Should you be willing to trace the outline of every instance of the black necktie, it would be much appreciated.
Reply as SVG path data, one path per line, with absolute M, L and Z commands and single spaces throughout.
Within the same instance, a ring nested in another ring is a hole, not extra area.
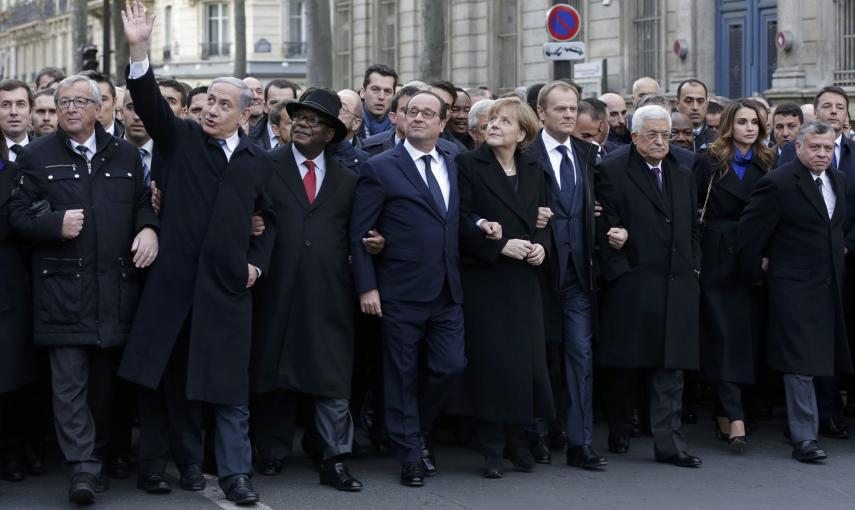
M 24 147 L 18 144 L 13 144 L 10 148 L 10 149 L 16 156 L 16 157 L 20 155 L 23 151 Z
M 87 157 L 88 147 L 84 145 L 76 145 L 75 149 L 88 161 L 89 158 Z
M 562 190 L 566 188 L 569 190 L 570 196 L 573 196 L 575 189 L 575 167 L 567 147 L 564 145 L 560 145 L 556 147 L 562 155 L 562 159 L 560 165 L 560 186 Z
M 815 184 L 817 189 L 821 197 L 823 194 L 822 189 L 823 183 L 821 178 L 816 176 L 815 180 Z
M 651 169 L 653 171 L 658 187 L 658 188 L 662 192 L 663 188 L 662 169 L 658 166 Z
M 429 190 L 436 204 L 444 217 L 447 212 L 445 203 L 439 184 L 434 175 L 431 169 L 431 165 L 432 155 L 425 155 L 420 158 L 424 164 L 425 175 Z

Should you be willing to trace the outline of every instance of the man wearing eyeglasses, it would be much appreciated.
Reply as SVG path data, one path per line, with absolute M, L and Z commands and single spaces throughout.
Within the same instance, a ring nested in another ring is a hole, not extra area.
M 683 370 L 697 370 L 699 365 L 698 340 L 699 291 L 698 276 L 700 257 L 697 193 L 692 172 L 668 152 L 672 118 L 667 110 L 657 105 L 642 106 L 634 112 L 630 148 L 626 155 L 604 160 L 597 166 L 596 195 L 603 208 L 603 214 L 597 220 L 599 268 L 603 282 L 600 304 L 600 335 L 595 347 L 598 363 L 609 371 L 606 394 L 609 405 L 610 444 L 620 444 L 624 453 L 628 449 L 637 370 L 650 381 L 650 423 L 654 438 L 655 461 L 685 467 L 699 467 L 702 460 L 687 453 L 685 441 L 680 433 Z M 628 238 L 620 248 L 610 243 L 606 232 L 617 226 L 627 230 Z
M 330 144 L 327 150 L 342 166 L 350 170 L 355 174 L 358 173 L 359 167 L 371 156 L 361 149 L 361 141 L 358 136 L 362 126 L 363 114 L 361 107 L 361 100 L 358 94 L 353 90 L 345 89 L 337 93 L 341 103 L 341 108 L 338 114 L 338 119 L 347 127 L 347 133 L 343 140 Z
M 463 337 L 462 292 L 458 263 L 458 237 L 459 203 L 456 167 L 450 152 L 437 147 L 437 141 L 447 122 L 448 108 L 438 95 L 429 91 L 418 91 L 406 105 L 406 138 L 402 144 L 371 159 L 361 168 L 350 227 L 350 244 L 354 276 L 362 313 L 379 316 L 382 320 L 386 426 L 394 454 L 402 465 L 401 484 L 412 487 L 424 486 L 424 477 L 436 473 L 436 461 L 427 439 L 441 408 L 459 380 L 465 365 Z M 373 259 L 363 248 L 363 238 L 376 227 L 386 239 L 386 248 Z M 428 368 L 422 378 L 420 367 Z
M 96 492 L 106 491 L 108 480 L 102 469 L 108 451 L 116 369 L 133 320 L 140 291 L 140 272 L 154 261 L 158 253 L 158 219 L 152 209 L 139 154 L 134 146 L 107 133 L 96 120 L 102 106 L 99 88 L 90 78 L 77 74 L 61 81 L 56 91 L 59 131 L 36 138 L 18 160 L 22 175 L 11 203 L 11 225 L 33 243 L 32 266 L 34 315 L 33 320 L 34 344 L 47 348 L 51 367 L 54 419 L 59 443 L 71 481 L 68 499 L 77 504 L 93 503 Z M 47 207 L 37 211 L 32 206 L 39 200 L 47 201 Z

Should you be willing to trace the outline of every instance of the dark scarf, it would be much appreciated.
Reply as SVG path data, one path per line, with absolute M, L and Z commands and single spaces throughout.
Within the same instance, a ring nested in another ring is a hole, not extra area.
M 744 156 L 735 145 L 734 147 L 734 157 L 731 163 L 731 168 L 741 181 L 743 179 L 747 168 L 751 161 L 753 154 L 753 148 L 752 146 Z
M 381 119 L 376 119 L 371 113 L 364 109 L 364 104 L 363 107 L 363 121 L 366 137 L 381 133 L 388 130 L 393 127 L 388 115 L 384 114 Z

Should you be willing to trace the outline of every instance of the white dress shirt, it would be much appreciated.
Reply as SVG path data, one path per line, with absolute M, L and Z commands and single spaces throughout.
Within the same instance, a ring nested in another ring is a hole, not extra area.
M 151 170 L 152 156 L 154 142 L 150 137 L 147 142 L 138 148 L 146 151 L 142 159 L 145 165 Z
M 228 162 L 229 161 L 234 151 L 238 145 L 240 140 L 239 134 L 239 130 L 229 137 L 225 139 L 225 145 L 222 145 L 225 154 Z
M 821 187 L 822 194 L 828 213 L 829 219 L 832 217 L 835 209 L 836 202 L 836 198 L 830 178 L 825 170 L 818 177 L 822 182 L 822 189 Z M 811 177 L 814 182 L 813 186 L 816 186 L 815 180 L 818 178 L 815 174 L 811 174 Z
M 15 162 L 17 158 L 17 154 L 10 149 L 14 145 L 18 145 L 25 148 L 29 143 L 29 137 L 25 135 L 23 139 L 19 142 L 15 142 L 9 139 L 8 137 L 4 137 L 5 139 L 6 146 L 8 150 L 8 158 L 10 162 Z
M 317 197 L 320 191 L 325 175 L 325 164 L 324 151 L 313 160 L 315 167 L 315 174 L 316 178 L 315 189 L 315 197 Z M 301 180 L 304 179 L 309 170 L 305 163 L 308 159 L 300 152 L 294 144 L 292 144 L 292 151 L 298 168 L 300 173 Z
M 273 132 L 271 124 L 269 119 L 268 119 L 266 127 L 268 137 L 270 146 L 271 149 L 275 148 L 279 143 L 279 137 Z
M 115 135 L 115 118 L 114 120 L 110 125 L 109 127 L 105 126 L 102 126 L 107 133 L 111 135 Z
M 423 156 L 427 155 L 431 156 L 431 170 L 435 178 L 438 183 L 447 209 L 449 204 L 450 184 L 447 167 L 443 159 L 438 153 L 435 146 L 430 153 L 425 153 L 412 146 L 408 140 L 405 140 L 403 145 L 413 160 L 418 171 L 425 183 L 429 187 L 424 164 L 421 160 Z
M 574 184 L 578 183 L 576 164 L 570 136 L 563 144 L 556 140 L 543 129 L 541 137 L 547 152 L 554 175 L 560 190 L 562 187 L 560 172 L 560 167 L 563 156 L 562 152 L 557 147 L 561 145 L 567 147 L 567 153 L 573 164 L 573 170 Z

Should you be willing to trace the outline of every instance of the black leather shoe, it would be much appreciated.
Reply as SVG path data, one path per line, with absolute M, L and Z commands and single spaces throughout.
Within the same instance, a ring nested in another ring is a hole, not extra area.
M 78 473 L 72 477 L 69 490 L 69 501 L 78 505 L 86 505 L 94 503 L 95 499 L 95 493 L 96 477 L 89 473 Z
M 164 477 L 162 473 L 151 473 L 147 475 L 138 477 L 137 482 L 137 488 L 151 494 L 168 494 L 172 489 L 168 482 Z
M 332 459 L 322 463 L 320 474 L 320 484 L 331 486 L 340 491 L 353 492 L 357 492 L 362 490 L 363 484 L 351 475 L 346 464 L 339 460 Z
M 620 436 L 612 436 L 610 435 L 608 439 L 608 448 L 611 453 L 618 454 L 625 454 L 628 452 L 630 444 L 629 438 Z
M 578 467 L 586 469 L 600 469 L 608 465 L 607 459 L 598 455 L 589 444 L 580 446 L 568 448 L 566 462 L 568 466 Z
M 131 462 L 129 457 L 125 455 L 120 455 L 111 459 L 109 463 L 109 468 L 107 472 L 108 476 L 113 479 L 126 479 L 130 477 L 131 473 Z
M 201 491 L 205 489 L 206 485 L 206 481 L 201 466 L 197 464 L 189 464 L 180 470 L 180 476 L 179 485 L 182 490 L 193 491 Z
M 238 475 L 235 480 L 226 492 L 226 499 L 233 502 L 237 505 L 251 505 L 259 502 L 259 496 L 250 481 L 248 476 L 244 475 Z
M 490 479 L 499 479 L 503 477 L 503 466 L 502 459 L 497 456 L 489 456 L 485 458 L 485 462 L 483 470 L 483 477 Z
M 437 469 L 435 455 L 433 450 L 425 437 L 421 437 L 421 460 L 420 460 L 425 476 L 435 476 Z
M 277 459 L 264 459 L 259 462 L 259 474 L 267 476 L 274 476 L 280 474 L 284 466 L 284 461 Z
M 551 464 L 552 458 L 550 447 L 547 444 L 545 438 L 539 436 L 538 439 L 533 442 L 530 452 L 536 463 L 543 464 Z
M 819 434 L 825 437 L 835 439 L 849 439 L 849 433 L 848 426 L 842 418 L 829 417 L 819 419 Z
M 793 458 L 801 462 L 809 463 L 827 459 L 827 453 L 819 447 L 816 441 L 802 441 L 794 446 L 792 454 Z
M 34 476 L 39 476 L 43 475 L 45 471 L 44 456 L 42 449 L 37 447 L 34 447 L 30 445 L 26 445 L 24 449 L 24 458 L 30 474 Z
M 536 466 L 535 460 L 528 449 L 520 446 L 512 447 L 508 446 L 505 450 L 505 457 L 509 459 L 516 470 L 523 472 L 533 472 Z
M 679 467 L 696 468 L 701 466 L 702 462 L 700 458 L 691 455 L 684 451 L 682 451 L 674 455 L 667 457 L 656 455 L 655 460 L 660 463 L 669 463 Z
M 407 462 L 402 465 L 402 470 L 400 480 L 401 484 L 408 487 L 422 487 L 424 484 L 425 473 L 423 468 L 421 462 Z

